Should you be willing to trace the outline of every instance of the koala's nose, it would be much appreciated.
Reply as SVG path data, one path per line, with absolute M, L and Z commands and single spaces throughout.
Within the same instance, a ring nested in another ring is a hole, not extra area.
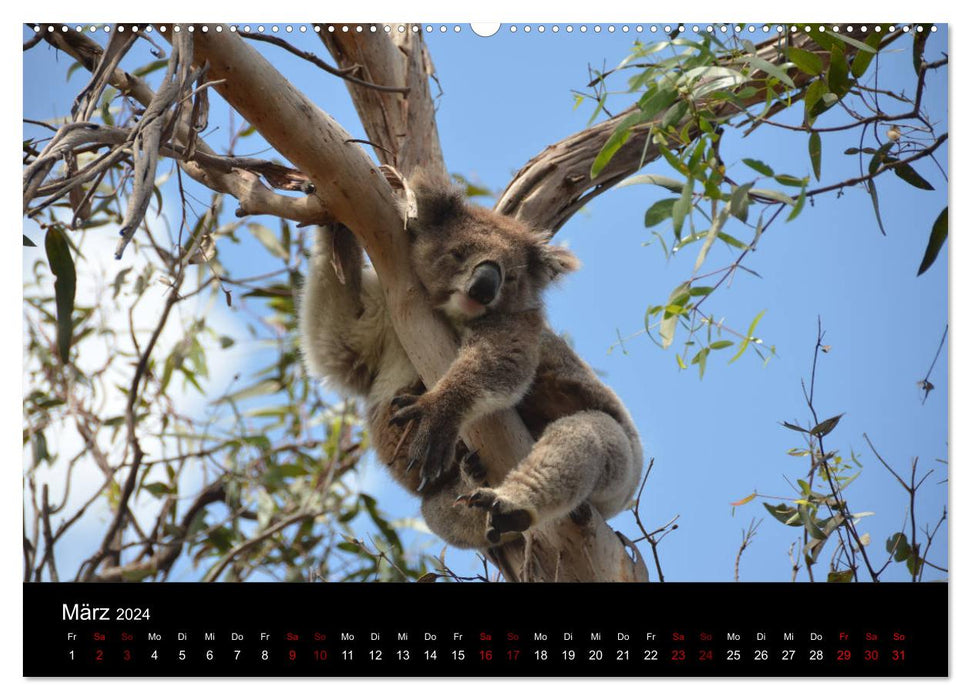
M 501 283 L 501 271 L 498 265 L 492 262 L 485 262 L 480 264 L 473 270 L 470 282 L 466 293 L 473 300 L 483 305 L 488 305 L 497 297 Z

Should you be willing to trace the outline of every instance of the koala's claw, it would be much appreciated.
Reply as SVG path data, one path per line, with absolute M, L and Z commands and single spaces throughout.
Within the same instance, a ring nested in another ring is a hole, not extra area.
M 420 396 L 411 394 L 399 394 L 390 401 L 391 415 L 389 421 L 389 425 L 403 425 L 414 419 L 421 417 L 422 409 L 418 402 Z
M 417 459 L 411 459 L 408 463 L 405 469 L 406 474 L 411 472 L 417 464 Z
M 468 494 L 460 495 L 454 503 L 458 504 L 463 503 L 469 507 L 477 507 L 488 511 L 487 529 L 485 535 L 488 540 L 493 543 L 498 543 L 505 532 L 522 532 L 528 529 L 533 523 L 534 517 L 528 510 L 515 506 L 499 496 L 489 488 L 480 488 Z
M 479 456 L 477 450 L 474 450 L 465 452 L 460 461 L 460 468 L 465 475 L 475 482 L 484 482 L 486 475 L 486 469 Z
M 420 493 L 424 492 L 428 486 L 438 485 L 445 477 L 454 462 L 454 442 L 440 437 L 440 432 L 428 428 L 422 424 L 419 428 L 413 440 L 408 469 L 413 469 L 416 464 L 419 468 L 420 479 L 416 491 Z

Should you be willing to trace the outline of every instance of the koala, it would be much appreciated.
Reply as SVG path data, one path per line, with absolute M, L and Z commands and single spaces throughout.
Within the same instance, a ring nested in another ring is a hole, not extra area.
M 533 230 L 519 221 L 467 203 L 459 192 L 446 183 L 421 174 L 410 182 L 416 216 L 408 221 L 413 267 L 431 302 L 452 325 L 461 347 L 447 373 L 431 387 L 425 387 L 397 338 L 376 274 L 364 266 L 363 251 L 352 233 L 341 225 L 320 228 L 300 306 L 300 335 L 305 362 L 310 373 L 327 379 L 338 390 L 365 398 L 371 438 L 378 455 L 399 483 L 422 499 L 422 513 L 431 530 L 453 546 L 487 549 L 542 523 L 569 514 L 588 502 L 607 519 L 627 506 L 639 481 L 643 457 L 639 435 L 623 403 L 546 323 L 541 294 L 554 280 L 580 266 L 569 250 L 548 243 L 549 234 Z M 531 452 L 497 485 L 486 484 L 484 466 L 460 439 L 461 430 L 484 415 L 515 406 L 536 443 Z

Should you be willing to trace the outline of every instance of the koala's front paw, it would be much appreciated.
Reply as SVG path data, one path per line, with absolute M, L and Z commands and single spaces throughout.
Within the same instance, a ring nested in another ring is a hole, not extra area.
M 411 421 L 415 421 L 412 431 L 406 473 L 418 466 L 420 477 L 416 492 L 421 493 L 429 487 L 437 485 L 448 474 L 454 459 L 457 430 L 446 420 L 434 411 L 434 406 L 425 395 L 401 394 L 392 399 L 390 424 L 403 425 Z
M 470 493 L 458 497 L 454 503 L 458 504 L 463 503 L 470 507 L 481 508 L 488 511 L 487 529 L 485 535 L 488 541 L 495 543 L 499 543 L 504 532 L 523 532 L 535 523 L 534 514 L 528 509 L 516 505 L 499 496 L 492 488 L 479 488 Z

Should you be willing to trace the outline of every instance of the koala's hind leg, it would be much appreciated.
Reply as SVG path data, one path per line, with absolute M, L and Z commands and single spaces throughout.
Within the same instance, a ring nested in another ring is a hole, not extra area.
M 462 455 L 457 468 L 451 471 L 447 480 L 435 491 L 423 497 L 421 511 L 428 527 L 449 544 L 461 548 L 484 548 L 496 544 L 485 539 L 487 527 L 487 513 L 483 510 L 466 508 L 456 503 L 460 496 L 484 484 L 485 471 L 474 452 L 468 452 L 461 443 L 459 451 Z
M 374 362 L 366 355 L 369 344 L 373 345 L 380 326 L 372 321 L 368 306 L 374 306 L 363 292 L 363 252 L 352 232 L 340 224 L 319 227 L 300 304 L 300 325 L 302 350 L 306 364 L 312 374 L 330 379 L 339 388 L 358 395 L 366 394 L 373 380 L 368 364 Z
M 628 434 L 614 418 L 600 411 L 583 411 L 558 419 L 548 425 L 530 453 L 496 488 L 478 488 L 460 498 L 463 502 L 489 513 L 486 537 L 494 543 L 504 532 L 523 531 L 541 522 L 566 515 L 588 500 L 605 518 L 614 515 L 624 507 L 632 494 L 641 466 L 635 463 L 635 452 Z

